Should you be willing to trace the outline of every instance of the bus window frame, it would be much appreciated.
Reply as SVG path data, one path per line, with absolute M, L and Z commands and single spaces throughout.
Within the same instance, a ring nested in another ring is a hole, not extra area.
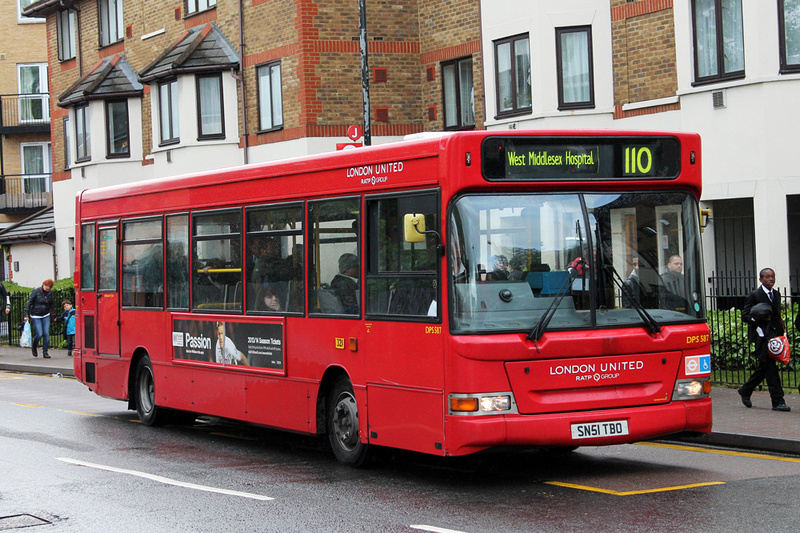
M 436 255 L 436 266 L 434 270 L 407 271 L 405 275 L 401 275 L 402 271 L 386 273 L 377 272 L 371 273 L 369 266 L 373 259 L 373 255 L 378 253 L 378 246 L 371 246 L 370 223 L 369 216 L 370 202 L 378 202 L 382 200 L 389 199 L 423 197 L 433 197 L 436 207 L 437 227 L 427 229 L 434 229 L 438 232 L 441 225 L 441 188 L 436 188 L 409 191 L 375 193 L 365 195 L 363 208 L 367 218 L 363 223 L 364 229 L 364 248 L 369 256 L 363 266 L 364 274 L 363 290 L 364 298 L 367 298 L 366 284 L 372 279 L 398 278 L 409 279 L 417 279 L 422 276 L 424 280 L 430 276 L 435 285 L 435 300 L 437 304 L 437 312 L 436 317 L 425 315 L 392 314 L 387 311 L 383 313 L 368 312 L 366 302 L 363 306 L 365 318 L 384 321 L 441 324 L 442 320 L 442 280 L 441 256 Z M 402 221 L 398 219 L 398 230 L 402 241 Z
M 300 235 L 304 242 L 300 244 L 303 248 L 303 262 L 302 273 L 300 281 L 303 282 L 301 301 L 302 308 L 297 311 L 261 311 L 251 307 L 247 297 L 248 281 L 251 273 L 247 267 L 247 260 L 243 261 L 243 268 L 245 291 L 245 297 L 244 314 L 250 316 L 279 316 L 305 316 L 305 312 L 307 301 L 305 285 L 308 276 L 307 265 L 307 253 L 305 244 L 307 224 L 306 219 L 307 210 L 305 201 L 292 200 L 283 202 L 249 205 L 244 207 L 244 223 L 243 227 L 244 237 L 243 245 L 244 249 L 243 257 L 247 259 L 250 252 L 250 238 L 258 236 L 281 237 Z M 262 211 L 286 209 L 296 208 L 300 210 L 300 220 L 303 225 L 301 230 L 270 230 L 248 231 L 249 213 L 256 211 Z M 258 295 L 252 295 L 255 300 Z M 284 306 L 288 302 L 282 302 Z
M 189 264 L 190 272 L 190 311 L 193 313 L 216 314 L 244 315 L 245 304 L 243 279 L 244 269 L 242 253 L 244 249 L 242 239 L 243 234 L 242 230 L 245 222 L 244 215 L 244 205 L 236 205 L 227 207 L 193 211 L 190 214 L 190 224 L 189 228 L 190 246 Z M 195 306 L 195 298 L 195 261 L 196 245 L 198 241 L 207 241 L 215 239 L 230 239 L 234 235 L 238 235 L 239 241 L 238 250 L 240 265 L 239 269 L 240 283 L 242 283 L 242 297 L 239 309 L 200 309 Z M 231 213 L 238 214 L 239 226 L 239 233 L 225 233 L 202 235 L 199 239 L 195 232 L 195 222 L 198 217 L 224 213 Z
M 364 236 L 363 224 L 364 198 L 360 193 L 341 196 L 334 196 L 310 199 L 306 203 L 305 215 L 306 219 L 306 234 L 307 238 L 306 251 L 306 304 L 309 318 L 334 318 L 356 320 L 362 319 L 364 304 L 363 276 L 364 268 L 362 240 Z M 311 215 L 312 206 L 316 206 L 330 202 L 335 202 L 345 200 L 357 200 L 359 209 L 356 221 L 357 234 L 356 239 L 356 254 L 359 259 L 359 271 L 360 275 L 358 288 L 359 304 L 359 310 L 358 314 L 338 313 L 332 313 L 314 310 L 315 306 L 311 306 L 311 299 L 316 297 L 316 291 L 322 287 L 323 282 L 318 280 L 319 273 L 317 269 L 318 259 L 312 252 L 317 241 L 314 237 L 315 223 Z M 319 281 L 319 287 L 313 282 Z M 312 266 L 312 256 L 315 259 Z
M 192 235 L 192 213 L 189 211 L 182 211 L 173 213 L 164 213 L 164 222 L 163 226 L 164 242 L 164 263 L 165 309 L 169 311 L 182 312 L 190 312 L 191 308 L 191 300 L 192 294 L 191 287 L 192 277 L 191 279 Z M 170 286 L 169 275 L 169 222 L 171 218 L 177 218 L 182 216 L 186 216 L 187 246 L 186 253 L 188 296 L 186 307 L 173 307 L 169 305 Z
M 125 245 L 130 245 L 153 244 L 160 243 L 162 248 L 161 253 L 162 275 L 162 302 L 160 306 L 146 306 L 124 305 L 124 288 L 120 285 L 120 304 L 122 309 L 129 310 L 156 311 L 164 311 L 166 303 L 166 286 L 165 255 L 165 218 L 163 214 L 160 215 L 149 215 L 126 219 L 122 219 L 120 223 L 120 237 L 119 242 L 120 251 L 119 266 L 122 271 L 123 264 Z M 126 240 L 125 235 L 126 224 L 133 223 L 148 222 L 151 221 L 159 221 L 161 225 L 160 228 L 160 237 L 157 239 Z M 124 282 L 124 273 L 120 272 L 119 283 Z
M 120 252 L 120 229 L 121 227 L 119 218 L 111 221 L 99 221 L 96 223 L 95 244 L 95 255 L 96 259 L 95 266 L 95 292 L 100 293 L 118 293 L 120 284 L 119 274 L 120 260 L 119 254 Z M 115 286 L 113 289 L 101 288 L 102 283 L 99 239 L 101 232 L 112 229 L 116 232 L 115 243 L 115 259 L 114 274 Z
M 97 270 L 97 227 L 96 222 L 85 222 L 81 224 L 81 230 L 80 255 L 81 259 L 80 266 L 80 292 L 96 292 L 97 288 L 97 282 L 96 278 Z M 84 249 L 85 241 L 84 228 L 91 227 L 92 243 L 92 248 L 90 251 L 89 258 L 91 262 L 91 279 L 92 285 L 88 287 L 84 285 L 84 277 L 87 265 L 84 259 L 84 251 L 89 251 Z

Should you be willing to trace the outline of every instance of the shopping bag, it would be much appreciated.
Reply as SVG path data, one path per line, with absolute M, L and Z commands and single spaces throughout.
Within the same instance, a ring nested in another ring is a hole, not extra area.
M 20 339 L 20 347 L 25 347 L 23 348 L 31 347 L 31 329 L 30 322 L 26 321 L 23 328 Z
M 767 348 L 768 353 L 771 358 L 778 362 L 788 365 L 790 358 L 790 346 L 787 337 L 784 335 L 775 337 L 769 340 Z

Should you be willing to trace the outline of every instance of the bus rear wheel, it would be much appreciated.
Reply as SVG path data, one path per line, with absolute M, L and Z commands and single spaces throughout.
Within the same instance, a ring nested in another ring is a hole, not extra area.
M 354 394 L 352 385 L 347 377 L 341 376 L 334 383 L 329 393 L 327 405 L 327 429 L 328 439 L 334 454 L 340 463 L 356 468 L 360 467 L 365 463 L 368 453 L 368 444 L 361 442 L 359 435 L 359 417 L 357 404 Z
M 140 420 L 144 425 L 151 426 L 157 425 L 162 421 L 161 409 L 156 405 L 155 398 L 155 388 L 154 379 L 151 361 L 148 356 L 144 356 L 139 361 L 136 367 L 134 388 L 136 396 L 137 413 Z

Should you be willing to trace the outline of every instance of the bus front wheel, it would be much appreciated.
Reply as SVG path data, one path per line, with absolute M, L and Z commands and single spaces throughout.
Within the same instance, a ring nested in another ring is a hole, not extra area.
M 152 366 L 149 357 L 143 356 L 137 364 L 135 376 L 135 388 L 137 412 L 139 419 L 144 425 L 151 426 L 157 425 L 162 420 L 161 411 L 155 401 L 155 387 Z
M 362 466 L 367 458 L 368 444 L 361 442 L 359 435 L 359 417 L 357 404 L 354 394 L 352 385 L 347 377 L 341 376 L 335 381 L 328 397 L 327 408 L 327 431 L 330 444 L 335 456 L 340 463 L 356 468 Z

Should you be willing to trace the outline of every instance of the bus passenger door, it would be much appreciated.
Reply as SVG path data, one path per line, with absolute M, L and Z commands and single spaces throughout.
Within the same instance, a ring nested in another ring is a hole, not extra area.
M 119 297 L 117 276 L 118 270 L 118 229 L 115 225 L 110 227 L 100 227 L 97 234 L 98 260 L 97 322 L 97 352 L 101 355 L 120 355 L 120 330 Z

